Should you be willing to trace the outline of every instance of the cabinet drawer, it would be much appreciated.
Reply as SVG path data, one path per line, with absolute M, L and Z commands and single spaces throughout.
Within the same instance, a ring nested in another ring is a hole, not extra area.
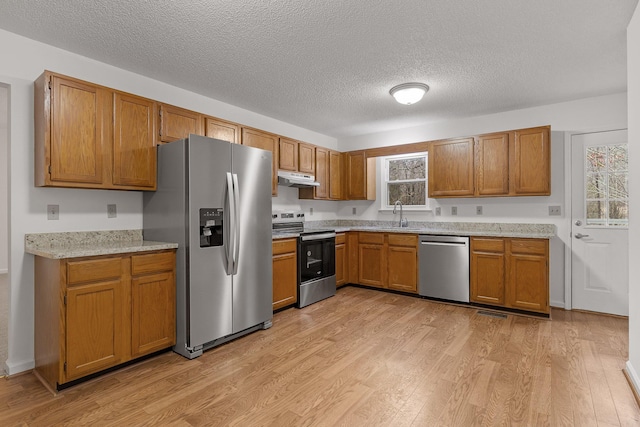
M 548 240 L 540 239 L 511 239 L 511 253 L 528 254 L 537 254 L 542 255 L 547 254 Z
M 82 283 L 99 281 L 109 279 L 120 278 L 122 274 L 121 263 L 121 258 L 105 258 L 101 259 L 96 259 L 77 261 L 67 261 L 67 284 L 72 285 Z
M 504 239 L 498 238 L 480 238 L 472 237 L 471 242 L 471 249 L 474 251 L 484 251 L 489 252 L 504 253 L 505 249 L 505 243 Z
M 398 246 L 417 247 L 418 241 L 418 236 L 409 234 L 388 234 L 388 241 L 389 245 Z
M 381 244 L 380 245 L 384 244 L 384 233 L 374 233 L 362 232 L 360 233 L 359 234 L 359 243 Z
M 285 240 L 277 240 L 273 241 L 273 255 L 283 254 L 285 253 L 296 252 L 297 244 L 297 239 L 287 239 Z
M 131 258 L 131 274 L 134 275 L 147 274 L 145 273 L 164 271 L 173 270 L 175 266 L 175 252 L 161 252 L 159 253 L 152 253 L 141 255 L 133 255 Z
M 336 245 L 340 244 L 344 244 L 346 242 L 346 238 L 345 233 L 337 233 L 336 235 L 336 239 L 335 241 Z

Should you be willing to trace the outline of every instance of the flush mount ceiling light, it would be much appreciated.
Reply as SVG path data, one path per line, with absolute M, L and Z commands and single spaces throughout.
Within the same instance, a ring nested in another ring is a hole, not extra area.
M 389 92 L 396 100 L 397 102 L 402 104 L 409 105 L 413 104 L 421 100 L 425 93 L 429 90 L 429 86 L 425 84 L 421 83 L 414 83 L 406 83 L 398 85 L 392 88 Z

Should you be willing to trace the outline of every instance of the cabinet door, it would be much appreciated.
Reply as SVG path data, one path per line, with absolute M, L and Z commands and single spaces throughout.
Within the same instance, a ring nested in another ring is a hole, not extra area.
M 512 167 L 512 193 L 516 195 L 551 195 L 550 180 L 550 133 L 549 126 L 515 131 L 515 135 L 512 152 L 513 152 Z
M 507 305 L 514 308 L 545 313 L 549 313 L 548 298 L 549 294 L 548 271 L 548 240 L 536 239 L 511 239 L 509 245 L 509 256 L 507 298 Z
M 291 171 L 298 171 L 298 142 L 296 141 L 284 138 L 280 138 L 279 143 L 279 169 Z
M 505 305 L 505 241 L 502 239 L 471 238 L 471 281 L 470 298 L 472 302 L 497 305 Z
M 126 301 L 124 283 L 119 280 L 115 280 L 72 287 L 68 288 L 66 296 L 66 378 L 65 382 L 114 366 L 125 361 L 125 340 L 128 336 L 125 314 Z
M 476 195 L 483 196 L 489 196 L 508 195 L 509 191 L 509 133 L 497 133 L 499 134 L 483 135 L 477 139 L 475 152 L 476 158 Z
M 203 120 L 202 115 L 198 113 L 170 105 L 162 104 L 160 107 L 160 141 L 163 143 L 185 138 L 190 134 L 204 135 L 202 130 Z
M 207 117 L 205 121 L 205 136 L 233 143 L 240 143 L 240 126 L 236 124 L 218 119 Z
M 315 175 L 315 146 L 308 144 L 302 143 L 298 143 L 298 171 L 306 174 Z
M 387 254 L 388 276 L 388 287 L 395 290 L 416 293 L 417 289 L 418 266 L 417 261 L 417 247 L 388 246 Z
M 273 310 L 295 304 L 297 301 L 297 258 L 295 252 L 273 255 Z
M 329 151 L 329 199 L 340 200 L 343 198 L 342 178 L 342 157 L 341 153 L 334 151 Z
M 453 197 L 474 196 L 474 138 L 466 138 L 455 140 L 439 141 L 431 143 L 429 150 L 429 168 L 428 173 L 429 197 Z
M 131 295 L 132 309 L 132 356 L 137 357 L 170 347 L 175 344 L 176 331 L 175 326 L 176 319 L 175 314 L 176 309 L 175 302 L 175 277 L 173 272 L 164 272 L 156 274 L 140 276 L 132 279 Z
M 336 237 L 335 256 L 335 266 L 336 282 L 336 286 L 340 287 L 348 283 L 348 260 L 347 247 L 345 241 L 344 234 L 342 234 L 342 239 L 340 240 L 344 243 L 338 243 L 339 238 L 340 234 Z
M 362 200 L 367 199 L 367 169 L 367 162 L 366 155 L 364 151 L 358 152 L 351 152 L 347 154 L 347 200 Z
M 271 134 L 248 128 L 242 128 L 242 144 L 253 147 L 271 151 L 273 155 L 272 160 L 272 195 L 277 195 L 277 167 L 276 167 L 278 160 L 278 145 L 279 140 L 278 136 Z
M 383 245 L 373 244 L 359 243 L 359 279 L 358 283 L 377 287 L 385 287 L 386 258 Z
M 108 161 L 103 158 L 105 146 L 109 141 L 104 139 L 107 129 L 110 125 L 109 121 L 112 102 L 108 92 L 99 87 L 70 79 L 52 76 L 51 81 L 51 97 L 52 101 L 51 110 L 50 141 L 50 162 L 45 162 L 45 167 L 50 167 L 50 181 L 93 184 L 99 188 L 103 183 L 103 167 L 108 167 Z
M 320 147 L 316 147 L 316 181 L 320 183 L 320 186 L 314 188 L 315 192 L 315 199 L 327 199 L 329 196 L 329 157 L 329 150 Z
M 113 184 L 117 186 L 137 187 L 147 190 L 154 190 L 156 186 L 156 143 L 155 136 L 157 105 L 154 101 L 126 94 L 116 93 L 114 97 L 115 103 L 113 157 Z

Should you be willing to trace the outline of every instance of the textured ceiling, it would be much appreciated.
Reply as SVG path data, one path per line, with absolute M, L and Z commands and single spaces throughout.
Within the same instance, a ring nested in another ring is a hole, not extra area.
M 351 1 L 151 0 L 0 0 L 0 28 L 296 125 L 338 138 L 423 124 L 427 122 L 485 114 L 626 91 L 626 27 L 639 0 L 466 0 L 355 0 Z M 410 81 L 426 82 L 432 89 L 420 103 L 410 106 L 398 105 L 387 92 L 394 85 Z

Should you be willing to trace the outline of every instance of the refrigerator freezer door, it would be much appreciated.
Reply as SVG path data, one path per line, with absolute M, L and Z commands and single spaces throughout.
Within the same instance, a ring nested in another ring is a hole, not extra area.
M 232 150 L 232 171 L 237 181 L 239 222 L 237 226 L 238 230 L 238 241 L 237 274 L 233 276 L 233 332 L 235 333 L 271 320 L 272 316 L 272 262 L 271 187 L 271 153 L 264 150 L 231 144 Z
M 227 173 L 231 164 L 231 144 L 191 135 L 187 149 L 188 153 L 188 220 L 189 238 L 187 252 L 187 269 L 188 327 L 189 331 L 188 346 L 193 347 L 199 346 L 232 333 L 232 281 L 226 270 L 227 255 L 225 246 L 229 244 L 229 234 L 227 230 L 223 235 L 223 246 L 200 247 L 200 208 L 225 208 L 224 229 L 228 228 L 228 213 L 229 207 L 227 189 Z

